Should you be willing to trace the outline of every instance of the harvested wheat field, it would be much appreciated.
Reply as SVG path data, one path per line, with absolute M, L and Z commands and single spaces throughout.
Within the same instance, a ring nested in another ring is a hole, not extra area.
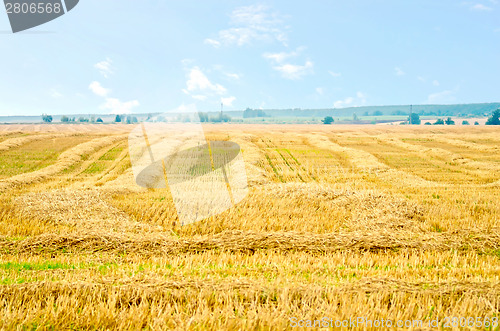
M 349 319 L 421 321 L 425 324 L 405 325 L 410 329 L 426 329 L 429 321 L 437 319 L 444 328 L 447 317 L 451 328 L 472 328 L 450 323 L 453 317 L 493 322 L 500 318 L 500 130 L 494 127 L 424 127 L 293 125 L 206 125 L 205 130 L 209 140 L 230 140 L 241 146 L 249 184 L 249 195 L 234 207 L 218 215 L 181 228 L 169 189 L 145 189 L 135 184 L 128 152 L 128 133 L 135 127 L 124 125 L 0 126 L 0 329 L 257 329 L 287 329 L 302 320 L 344 321 Z M 372 329 L 376 326 L 348 324 L 344 328 Z

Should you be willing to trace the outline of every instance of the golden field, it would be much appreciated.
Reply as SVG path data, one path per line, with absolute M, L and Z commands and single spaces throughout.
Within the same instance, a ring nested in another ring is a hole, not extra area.
M 238 205 L 217 216 L 183 227 L 178 226 L 176 212 L 168 189 L 147 190 L 135 185 L 127 149 L 128 125 L 0 125 L 0 329 L 254 329 L 258 330 L 291 328 L 290 318 L 315 320 L 325 317 L 337 320 L 361 317 L 374 320 L 426 320 L 449 317 L 500 318 L 500 129 L 493 127 L 448 127 L 285 125 L 206 125 L 205 129 L 209 140 L 230 140 L 241 145 L 251 193 Z

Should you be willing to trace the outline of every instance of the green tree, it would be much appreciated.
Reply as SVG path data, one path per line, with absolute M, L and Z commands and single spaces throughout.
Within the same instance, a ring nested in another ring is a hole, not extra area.
M 448 117 L 445 122 L 447 126 L 448 125 L 455 125 L 455 122 L 450 118 L 452 117 Z
M 61 117 L 61 122 L 69 122 L 70 120 L 70 118 L 64 115 Z
M 326 116 L 322 121 L 323 124 L 332 124 L 334 121 L 333 117 L 331 116 Z
M 420 116 L 416 113 L 411 113 L 411 114 L 408 118 L 408 120 L 409 124 L 416 125 L 420 125 L 421 123 Z
M 444 120 L 442 119 L 437 119 L 435 123 L 432 125 L 444 125 Z
M 120 115 L 116 115 L 115 120 L 116 123 L 120 123 L 122 120 Z
M 126 123 L 129 124 L 137 123 L 138 121 L 137 117 L 133 116 L 127 116 L 126 119 Z
M 199 116 L 200 122 L 205 123 L 203 122 L 208 122 L 209 120 L 209 118 L 208 113 L 200 112 L 199 111 Z
M 432 125 L 432 123 L 428 122 L 427 122 L 423 125 Z
M 103 123 L 103 121 L 99 116 L 96 121 L 98 123 Z
M 495 110 L 489 119 L 487 120 L 486 125 L 500 125 L 500 107 L 499 109 Z
M 475 121 L 474 124 L 475 125 L 477 126 L 480 125 L 478 121 Z
M 53 119 L 51 115 L 43 114 L 42 115 L 42 120 L 46 123 L 51 123 Z
M 469 121 L 465 120 L 463 120 L 462 123 L 462 125 L 470 125 Z

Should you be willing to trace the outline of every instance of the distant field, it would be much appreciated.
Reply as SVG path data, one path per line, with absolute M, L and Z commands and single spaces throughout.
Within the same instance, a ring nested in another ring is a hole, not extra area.
M 135 185 L 127 149 L 127 137 L 132 125 L 0 125 L 0 329 L 31 328 L 64 329 L 281 329 L 290 327 L 290 319 L 353 318 L 404 320 L 425 320 L 449 317 L 500 318 L 500 131 L 499 127 L 298 125 L 206 125 L 209 140 L 230 140 L 242 146 L 250 188 L 248 197 L 223 214 L 180 228 L 169 190 L 147 190 Z

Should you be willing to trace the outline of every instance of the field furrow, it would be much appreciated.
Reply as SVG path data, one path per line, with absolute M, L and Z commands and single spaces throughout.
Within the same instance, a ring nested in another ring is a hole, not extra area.
M 28 329 L 288 329 L 292 318 L 321 318 L 344 319 L 355 316 L 370 318 L 426 320 L 448 316 L 472 316 L 490 319 L 500 315 L 500 187 L 497 170 L 500 158 L 496 133 L 488 128 L 429 128 L 353 126 L 206 125 L 205 134 L 209 141 L 233 141 L 241 147 L 249 188 L 248 195 L 236 205 L 212 217 L 181 227 L 171 189 L 149 189 L 136 185 L 128 149 L 128 135 L 133 125 L 52 125 L 0 127 L 0 158 L 6 167 L 0 180 L 0 329 L 12 329 L 19 324 Z M 152 145 L 171 135 L 166 131 L 150 138 Z M 172 142 L 182 144 L 189 135 L 180 136 Z

